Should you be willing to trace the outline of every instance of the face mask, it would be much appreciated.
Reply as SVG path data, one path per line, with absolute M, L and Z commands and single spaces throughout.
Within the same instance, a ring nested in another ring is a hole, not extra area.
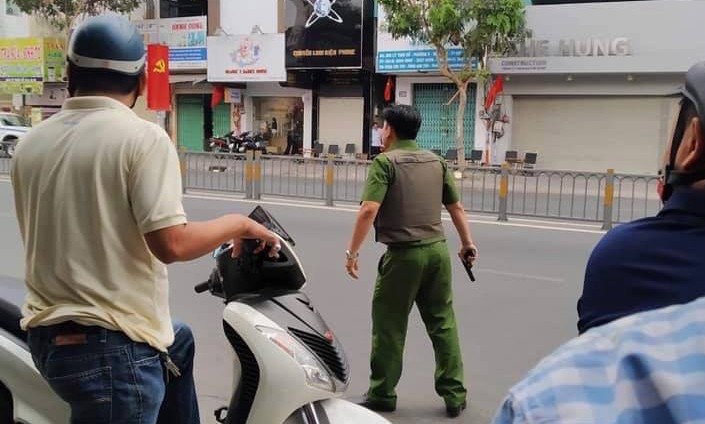
M 663 203 L 665 203 L 667 199 L 665 194 L 666 188 L 665 184 L 662 178 L 659 178 L 657 182 L 656 191 L 659 198 L 662 202 Z

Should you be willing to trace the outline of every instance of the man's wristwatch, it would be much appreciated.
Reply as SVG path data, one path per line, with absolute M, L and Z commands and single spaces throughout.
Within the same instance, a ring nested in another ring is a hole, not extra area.
M 348 260 L 354 260 L 359 258 L 359 253 L 357 252 L 353 254 L 350 250 L 346 250 L 345 252 L 347 261 Z

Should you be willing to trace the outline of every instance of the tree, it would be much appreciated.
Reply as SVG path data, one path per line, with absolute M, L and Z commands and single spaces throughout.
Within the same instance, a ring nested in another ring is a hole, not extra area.
M 458 151 L 458 160 L 461 165 L 465 165 L 464 119 L 467 102 L 467 91 L 470 84 L 476 80 L 482 83 L 490 76 L 487 64 L 488 57 L 501 56 L 514 51 L 518 42 L 526 36 L 523 0 L 379 0 L 379 4 L 383 6 L 387 15 L 388 30 L 394 38 L 408 37 L 416 41 L 431 45 L 436 50 L 440 73 L 452 81 L 457 87 L 458 108 L 456 118 L 456 147 Z M 462 49 L 466 59 L 461 69 L 452 69 L 449 63 L 448 51 L 453 45 Z
M 126 14 L 137 8 L 142 2 L 142 0 L 13 0 L 16 5 L 25 13 L 44 18 L 55 28 L 68 34 L 77 18 L 87 16 L 93 16 L 108 11 L 112 11 L 122 14 Z

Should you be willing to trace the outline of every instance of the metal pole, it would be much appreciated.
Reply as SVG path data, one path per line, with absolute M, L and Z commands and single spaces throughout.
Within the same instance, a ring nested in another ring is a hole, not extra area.
M 258 150 L 254 152 L 254 163 L 253 174 L 254 190 L 253 197 L 256 201 L 261 199 L 261 192 L 262 170 L 262 162 L 261 158 L 262 152 Z
M 613 225 L 613 214 L 614 192 L 615 173 L 614 169 L 607 169 L 606 180 L 604 195 L 604 213 L 602 230 L 608 230 L 612 229 Z
M 253 172 L 254 164 L 253 166 L 254 156 L 254 151 L 246 151 L 245 156 L 244 176 L 245 182 L 245 195 L 246 199 L 253 199 Z
M 499 194 L 499 212 L 498 221 L 504 222 L 508 221 L 507 210 L 508 202 L 507 202 L 509 183 L 509 166 L 506 162 L 502 164 L 500 183 Z
M 333 196 L 334 182 L 334 168 L 333 155 L 328 155 L 326 166 L 326 176 L 325 180 L 326 186 L 325 192 L 326 198 L 326 206 L 334 206 Z
M 187 153 L 183 147 L 178 149 L 179 155 L 180 167 L 181 173 L 181 177 L 182 193 L 184 194 L 186 193 L 187 183 L 188 164 L 187 159 Z

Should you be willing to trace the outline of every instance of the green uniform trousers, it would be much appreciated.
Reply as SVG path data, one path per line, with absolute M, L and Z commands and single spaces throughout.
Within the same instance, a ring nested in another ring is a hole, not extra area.
M 396 405 L 395 388 L 401 376 L 404 345 L 406 337 L 409 313 L 415 302 L 418 308 L 432 342 L 436 360 L 435 389 L 449 406 L 457 406 L 465 401 L 467 392 L 463 383 L 464 378 L 462 358 L 452 300 L 452 274 L 449 253 L 446 243 L 442 241 L 423 246 L 405 247 L 390 247 L 381 260 L 372 303 L 372 338 L 370 386 L 367 395 L 371 401 L 392 406 Z

